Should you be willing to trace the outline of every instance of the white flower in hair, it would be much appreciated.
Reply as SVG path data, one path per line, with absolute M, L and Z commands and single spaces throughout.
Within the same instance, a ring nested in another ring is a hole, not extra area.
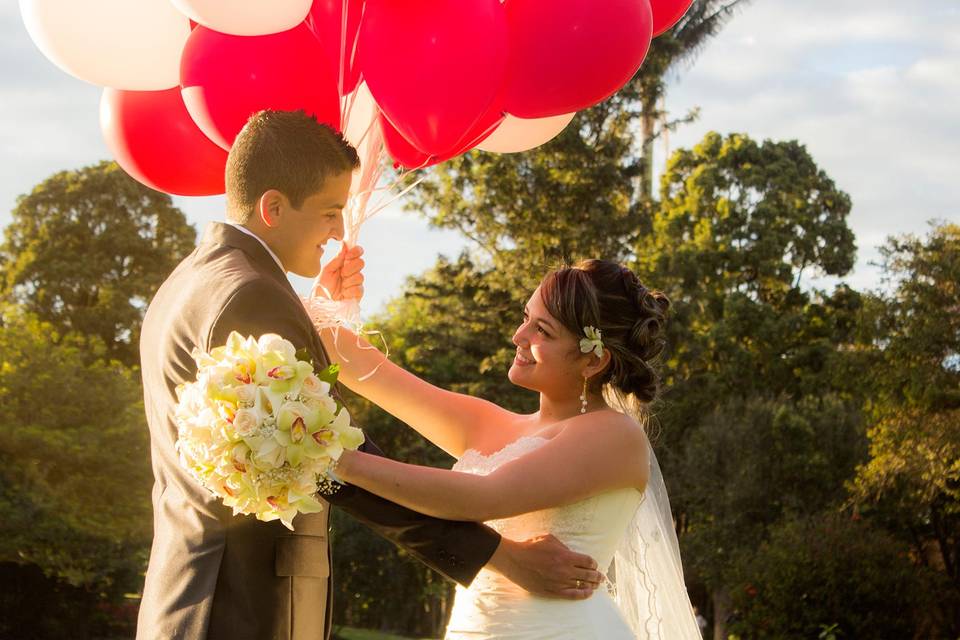
M 580 349 L 582 353 L 588 353 L 592 351 L 597 357 L 602 357 L 603 351 L 603 345 L 601 331 L 591 326 L 586 326 L 583 331 L 587 337 L 580 340 Z

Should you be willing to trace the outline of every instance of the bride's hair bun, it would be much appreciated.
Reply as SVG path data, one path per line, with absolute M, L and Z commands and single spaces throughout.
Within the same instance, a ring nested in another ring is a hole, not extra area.
M 600 329 L 604 346 L 611 354 L 610 365 L 593 381 L 596 387 L 608 385 L 620 393 L 634 396 L 641 404 L 649 404 L 657 398 L 660 390 L 660 378 L 656 366 L 666 347 L 665 328 L 670 301 L 662 292 L 646 288 L 629 269 L 613 261 L 591 259 L 549 273 L 541 284 L 541 296 L 549 312 L 576 336 L 583 336 L 583 327 L 592 326 Z

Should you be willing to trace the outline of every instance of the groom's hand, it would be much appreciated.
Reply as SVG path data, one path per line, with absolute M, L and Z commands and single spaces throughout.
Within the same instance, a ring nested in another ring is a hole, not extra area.
M 539 596 L 575 600 L 588 599 L 600 584 L 603 577 L 597 570 L 597 563 L 593 558 L 570 550 L 552 535 L 538 537 L 522 542 L 515 542 L 504 537 L 489 563 L 490 567 L 530 593 Z
M 344 244 L 340 253 L 324 267 L 313 292 L 315 296 L 329 296 L 333 300 L 340 300 L 361 299 L 364 292 L 364 277 L 362 271 L 365 264 L 361 257 L 364 250 L 358 246 L 348 246 Z

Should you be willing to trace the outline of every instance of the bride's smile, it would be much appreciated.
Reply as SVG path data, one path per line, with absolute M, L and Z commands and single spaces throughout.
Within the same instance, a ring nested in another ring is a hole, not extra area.
M 531 358 L 528 358 L 522 355 L 519 349 L 518 349 L 515 357 L 514 364 L 518 366 L 528 366 L 536 364 L 536 361 Z

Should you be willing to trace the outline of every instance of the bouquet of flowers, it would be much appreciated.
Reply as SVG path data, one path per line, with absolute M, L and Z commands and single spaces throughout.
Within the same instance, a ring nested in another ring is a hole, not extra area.
M 196 381 L 178 386 L 176 419 L 178 430 L 177 448 L 182 466 L 237 514 L 252 514 L 264 522 L 279 519 L 292 531 L 292 519 L 299 513 L 314 513 L 323 509 L 315 494 L 329 486 L 328 471 L 345 449 L 357 449 L 365 439 L 361 430 L 351 426 L 349 413 L 329 393 L 338 373 L 336 365 L 316 373 L 307 356 L 298 353 L 290 342 L 274 334 L 266 334 L 257 339 L 232 332 L 225 345 L 206 353 L 196 348 L 192 354 L 198 366 Z

